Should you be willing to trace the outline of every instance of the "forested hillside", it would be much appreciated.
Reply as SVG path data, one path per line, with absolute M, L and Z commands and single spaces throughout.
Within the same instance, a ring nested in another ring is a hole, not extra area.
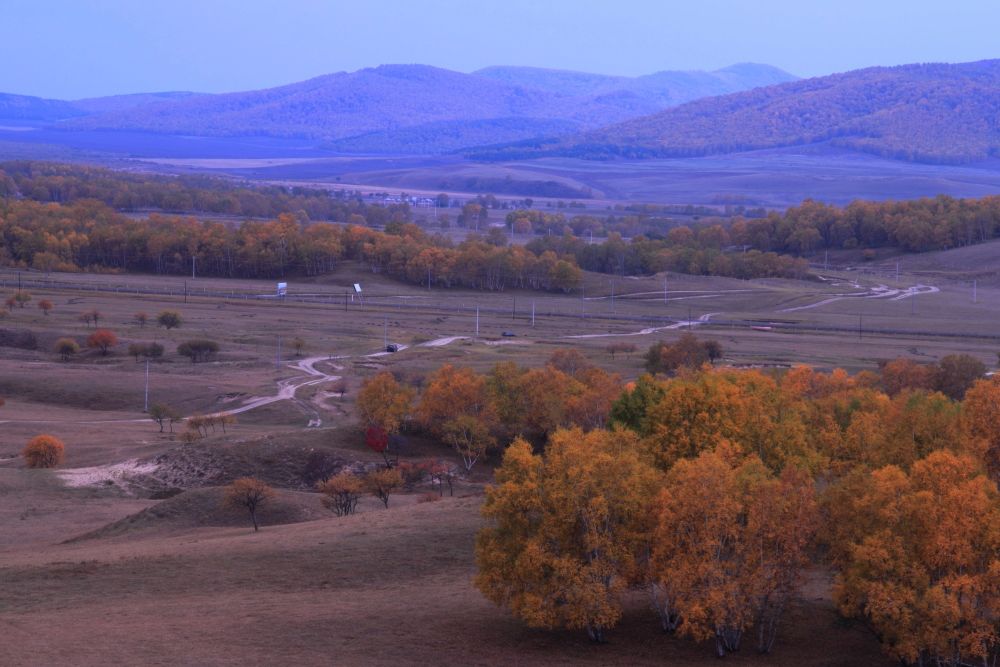
M 997 155 L 1000 148 L 1000 60 L 958 64 L 922 64 L 893 67 L 877 67 L 761 88 L 716 98 L 708 98 L 581 135 L 552 147 L 549 152 L 595 157 L 620 156 L 693 156 L 808 144 L 827 141 L 835 145 L 897 159 L 950 163 L 976 161 Z

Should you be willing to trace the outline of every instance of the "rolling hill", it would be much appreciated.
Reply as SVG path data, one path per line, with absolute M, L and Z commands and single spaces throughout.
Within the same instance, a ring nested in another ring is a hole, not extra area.
M 829 142 L 835 146 L 902 160 L 948 163 L 974 162 L 1000 155 L 1000 59 L 960 64 L 924 64 L 872 68 L 786 83 L 693 102 L 580 135 L 546 146 L 526 147 L 532 151 L 583 156 L 680 157 L 727 153 Z
M 20 95 L 0 93 L 0 120 L 15 121 L 44 122 L 51 122 L 83 115 L 87 113 L 70 102 Z
M 663 72 L 635 79 L 527 68 L 490 68 L 471 75 L 424 65 L 385 65 L 349 73 L 341 72 L 270 89 L 217 95 L 196 96 L 127 108 L 108 109 L 62 124 L 69 129 L 121 130 L 208 136 L 265 136 L 322 140 L 339 150 L 374 152 L 397 151 L 439 152 L 540 136 L 566 135 L 641 116 L 696 96 L 740 89 L 777 78 L 785 81 L 791 76 L 767 66 L 743 65 L 712 73 Z M 565 81 L 579 79 L 580 85 L 568 85 Z
M 76 100 L 70 103 L 76 108 L 88 114 L 104 113 L 131 109 L 151 104 L 174 101 L 196 97 L 208 97 L 204 94 L 184 91 L 170 91 L 168 92 L 139 93 L 88 98 Z

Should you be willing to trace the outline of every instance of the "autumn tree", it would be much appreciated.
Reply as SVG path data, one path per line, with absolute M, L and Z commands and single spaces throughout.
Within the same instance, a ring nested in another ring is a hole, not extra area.
M 693 334 L 686 332 L 676 341 L 672 345 L 662 340 L 654 344 L 646 352 L 646 370 L 651 373 L 672 373 L 683 367 L 688 368 L 697 368 L 706 363 L 713 362 L 722 357 L 723 351 L 721 345 L 716 341 L 709 340 L 701 341 Z
M 156 320 L 158 324 L 168 330 L 180 327 L 182 323 L 182 317 L 177 311 L 165 310 L 159 313 Z
M 50 312 L 54 307 L 54 305 L 51 300 L 43 299 L 38 302 L 38 307 L 43 313 L 43 315 L 48 316 Z
M 27 304 L 32 300 L 32 296 L 30 293 L 22 291 L 18 291 L 14 296 L 15 301 L 19 308 L 25 308 Z
M 656 475 L 641 459 L 635 436 L 625 432 L 569 430 L 554 433 L 543 455 L 535 455 L 526 440 L 516 439 L 506 451 L 494 485 L 488 488 L 482 514 L 489 524 L 478 533 L 476 545 L 477 588 L 494 603 L 507 608 L 530 627 L 585 629 L 592 641 L 605 642 L 606 632 L 622 615 L 621 598 L 630 585 L 642 578 L 641 558 L 647 533 L 645 508 L 656 484 Z
M 226 487 L 224 495 L 224 504 L 229 507 L 237 509 L 246 509 L 250 516 L 255 532 L 259 530 L 257 514 L 260 507 L 275 496 L 274 490 L 264 482 L 258 479 L 247 477 L 237 479 Z
M 134 314 L 134 319 L 136 323 L 141 327 L 139 328 L 144 328 L 147 323 L 148 319 L 148 315 L 145 311 L 140 311 Z
M 62 463 L 64 459 L 65 447 L 63 442 L 54 436 L 46 434 L 42 434 L 34 437 L 27 443 L 22 452 L 26 463 L 29 468 L 52 468 Z
M 774 380 L 756 371 L 713 371 L 674 378 L 665 384 L 663 397 L 648 409 L 643 421 L 644 441 L 658 467 L 665 471 L 681 458 L 694 458 L 704 451 L 711 450 L 723 443 L 729 443 L 745 454 L 755 454 L 771 469 L 778 470 L 791 461 L 812 469 L 819 465 L 818 457 L 810 444 L 805 425 L 795 404 L 791 403 Z
M 979 359 L 967 354 L 952 354 L 941 358 L 937 365 L 936 388 L 946 395 L 956 400 L 961 400 L 975 381 L 983 377 L 986 371 L 986 367 Z
M 481 419 L 469 414 L 459 414 L 444 421 L 440 429 L 442 440 L 453 448 L 461 457 L 466 471 L 470 471 L 477 461 L 487 453 L 490 448 L 496 444 L 495 438 L 490 434 L 488 425 Z
M 61 359 L 64 361 L 68 361 L 73 356 L 79 352 L 79 344 L 73 339 L 64 337 L 57 340 L 54 346 L 55 352 L 60 355 Z
M 359 498 L 365 487 L 362 478 L 348 471 L 343 471 L 316 485 L 318 489 L 323 496 L 322 501 L 325 507 L 331 510 L 338 516 L 346 516 L 355 513 Z
M 164 350 L 163 345 L 155 342 L 149 342 L 147 343 L 131 343 L 128 347 L 128 355 L 135 357 L 137 363 L 140 356 L 149 359 L 154 359 L 162 357 Z
M 417 412 L 423 427 L 460 452 L 468 470 L 495 442 L 492 431 L 496 424 L 496 413 L 485 378 L 466 368 L 457 369 L 450 365 L 444 365 L 428 378 Z
M 305 341 L 301 337 L 297 337 L 292 340 L 292 347 L 294 348 L 296 357 L 300 357 L 306 345 Z
M 758 631 L 757 649 L 764 654 L 772 649 L 781 615 L 795 594 L 801 570 L 808 563 L 807 551 L 816 530 L 818 515 L 810 476 L 790 466 L 776 477 L 756 457 L 740 458 L 737 451 L 724 447 L 689 460 L 680 460 L 668 473 L 655 507 L 656 525 L 652 541 L 652 576 L 657 592 L 657 607 L 665 626 L 700 641 L 715 639 L 718 657 L 739 649 L 744 631 L 755 625 Z
M 556 350 L 552 352 L 547 361 L 546 364 L 570 376 L 574 376 L 579 372 L 590 367 L 592 365 L 586 357 L 577 349 L 569 348 Z
M 365 445 L 374 452 L 382 455 L 387 468 L 392 467 L 394 463 L 389 454 L 390 435 L 382 428 L 375 425 L 371 425 L 366 428 L 364 437 Z
M 994 481 L 1000 484 L 1000 377 L 994 376 L 988 379 L 977 380 L 966 393 L 962 406 L 962 417 L 963 429 L 968 438 L 972 439 L 971 446 L 979 449 L 988 471 Z
M 616 354 L 626 354 L 630 355 L 636 351 L 636 345 L 629 343 L 618 342 L 609 344 L 605 347 L 605 351 L 614 359 Z
M 935 386 L 935 369 L 933 365 L 921 364 L 909 359 L 901 357 L 882 364 L 880 370 L 882 387 L 888 395 L 893 396 L 906 389 L 919 389 L 930 390 Z
M 356 403 L 362 425 L 373 438 L 381 432 L 385 434 L 385 441 L 380 453 L 387 458 L 386 453 L 390 436 L 399 432 L 402 428 L 411 410 L 411 406 L 415 392 L 410 387 L 400 384 L 390 372 L 385 371 L 365 380 L 358 392 Z
M 86 343 L 88 347 L 99 349 L 102 356 L 106 356 L 111 348 L 118 344 L 118 339 L 116 335 L 113 331 L 106 329 L 98 329 L 88 336 Z
M 189 358 L 192 363 L 210 360 L 219 350 L 219 346 L 217 342 L 205 339 L 195 339 L 186 341 L 178 345 L 177 349 L 177 353 L 182 356 Z
M 149 415 L 150 419 L 157 423 L 159 427 L 159 432 L 163 432 L 165 424 L 169 424 L 171 433 L 173 423 L 179 419 L 180 415 L 171 407 L 162 403 L 155 403 L 149 407 Z
M 915 464 L 909 474 L 894 465 L 852 478 L 863 482 L 855 486 L 854 501 L 845 507 L 833 505 L 835 521 L 852 529 L 839 531 L 831 552 L 839 573 L 834 591 L 836 601 L 843 614 L 864 619 L 881 639 L 885 652 L 906 663 L 958 666 L 994 664 L 1000 655 L 1000 531 L 1000 502 L 996 485 L 987 478 L 975 458 L 938 450 Z
M 401 474 L 398 469 L 388 468 L 379 468 L 366 474 L 363 479 L 365 488 L 382 502 L 387 509 L 389 500 L 390 495 L 400 488 L 403 484 L 403 479 Z

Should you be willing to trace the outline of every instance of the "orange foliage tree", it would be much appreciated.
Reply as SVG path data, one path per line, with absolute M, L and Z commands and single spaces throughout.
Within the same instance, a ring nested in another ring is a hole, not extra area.
M 738 649 L 744 632 L 754 624 L 758 630 L 757 650 L 768 653 L 773 646 L 780 617 L 795 592 L 802 567 L 807 563 L 807 549 L 815 533 L 818 517 L 811 478 L 800 470 L 789 467 L 776 477 L 754 456 L 740 461 L 736 451 L 726 446 L 691 460 L 680 460 L 668 473 L 655 507 L 656 525 L 652 540 L 652 580 L 657 608 L 665 629 L 675 629 L 700 641 L 714 638 L 718 657 Z
M 414 394 L 413 389 L 399 383 L 390 372 L 384 371 L 364 381 L 358 393 L 356 402 L 362 426 L 366 429 L 366 441 L 373 450 L 382 454 L 389 465 L 388 451 L 389 436 L 399 432 L 410 412 Z M 372 446 L 377 442 L 380 446 Z
M 86 341 L 87 346 L 91 348 L 96 348 L 100 350 L 102 356 L 106 356 L 111 348 L 118 344 L 118 340 L 117 336 L 113 331 L 106 329 L 98 329 L 89 335 Z
M 1000 502 L 996 485 L 987 478 L 975 457 L 937 450 L 914 464 L 909 474 L 894 465 L 851 477 L 853 501 L 845 505 L 831 504 L 834 522 L 840 526 L 831 554 L 840 571 L 835 588 L 836 600 L 843 614 L 864 619 L 880 638 L 886 653 L 911 664 L 967 665 L 995 664 L 1000 655 Z
M 479 570 L 474 583 L 490 601 L 505 607 L 531 627 L 585 629 L 592 641 L 603 642 L 607 631 L 621 616 L 621 597 L 627 588 L 641 578 L 647 528 L 645 508 L 656 484 L 656 473 L 642 462 L 635 435 L 628 432 L 593 431 L 586 434 L 578 429 L 554 432 L 543 456 L 535 455 L 526 440 L 516 439 L 507 450 L 493 486 L 489 488 L 482 512 L 490 524 L 477 535 L 476 558 Z
M 418 415 L 425 428 L 451 446 L 462 456 L 467 470 L 471 469 L 476 462 L 496 441 L 492 432 L 497 423 L 496 411 L 487 386 L 486 378 L 475 373 L 470 369 L 444 365 L 430 376 L 418 407 Z

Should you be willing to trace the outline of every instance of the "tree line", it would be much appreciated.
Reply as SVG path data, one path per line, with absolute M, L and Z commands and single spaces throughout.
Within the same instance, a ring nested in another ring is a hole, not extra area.
M 533 253 L 521 246 L 506 246 L 475 236 L 455 246 L 446 236 L 431 235 L 413 223 L 388 221 L 383 232 L 371 228 L 372 221 L 353 213 L 346 225 L 310 222 L 307 217 L 282 214 L 272 221 L 248 221 L 240 224 L 156 215 L 141 219 L 130 218 L 94 201 L 81 201 L 70 205 L 46 204 L 23 200 L 8 202 L 0 213 L 0 264 L 46 271 L 76 271 L 80 270 L 188 274 L 193 258 L 201 275 L 240 278 L 274 278 L 327 273 L 345 258 L 363 263 L 372 271 L 414 284 L 443 287 L 460 286 L 485 290 L 502 290 L 509 287 L 569 291 L 578 286 L 582 273 L 571 257 L 563 258 L 552 252 Z M 366 207 L 366 215 L 377 207 Z
M 0 198 L 23 198 L 45 203 L 68 204 L 83 200 L 97 200 L 118 211 L 131 212 L 153 210 L 178 214 L 203 213 L 255 219 L 275 218 L 282 213 L 296 214 L 301 211 L 314 220 L 346 221 L 354 214 L 381 219 L 385 223 L 401 212 L 408 215 L 408 206 L 404 204 L 385 206 L 365 203 L 357 193 L 297 186 L 249 185 L 215 177 L 194 175 L 158 176 L 123 172 L 89 166 L 29 161 L 0 162 Z

